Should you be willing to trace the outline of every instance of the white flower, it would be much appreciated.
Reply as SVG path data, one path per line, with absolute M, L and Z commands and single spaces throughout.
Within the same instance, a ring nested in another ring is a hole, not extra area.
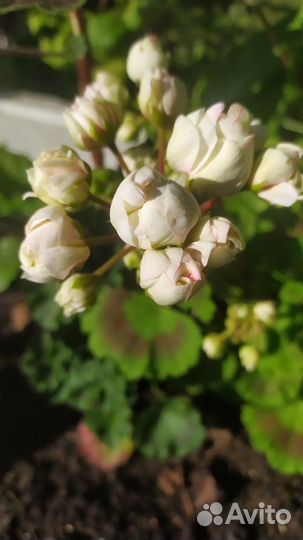
M 65 280 L 61 285 L 55 297 L 55 301 L 63 308 L 64 314 L 67 317 L 77 313 L 81 313 L 91 306 L 94 302 L 96 297 L 96 290 L 97 278 L 91 274 L 85 274 L 75 273 Z
M 259 361 L 260 357 L 260 355 L 258 351 L 254 346 L 250 345 L 244 345 L 240 347 L 239 351 L 239 355 L 242 366 L 246 369 L 246 371 L 250 372 L 254 371 Z
M 215 333 L 215 332 L 207 335 L 203 338 L 202 347 L 203 351 L 204 351 L 208 358 L 215 360 L 222 358 L 226 347 L 226 338 L 223 334 Z
M 191 232 L 188 239 L 189 243 L 186 246 L 186 250 L 195 258 L 201 261 L 203 267 L 207 267 L 217 268 L 223 266 L 232 262 L 236 256 L 244 249 L 245 245 L 243 238 L 239 230 L 227 219 L 223 217 L 202 217 L 198 223 Z
M 168 61 L 168 56 L 162 51 L 159 39 L 155 36 L 149 35 L 135 42 L 130 49 L 127 57 L 126 68 L 129 78 L 136 83 L 140 82 L 146 72 L 159 67 L 167 67 Z
M 139 114 L 128 111 L 124 116 L 123 121 L 120 126 L 117 132 L 116 136 L 117 140 L 124 142 L 128 142 L 133 141 L 141 136 L 146 139 L 147 137 L 145 133 L 144 126 L 144 119 L 141 114 Z
M 110 220 L 122 240 L 128 244 L 143 249 L 164 247 L 168 245 L 179 246 L 184 242 L 189 232 L 199 219 L 200 213 L 199 206 L 195 199 L 186 189 L 174 182 L 167 179 L 155 170 L 148 167 L 144 167 L 139 170 L 130 174 L 120 184 L 113 198 L 110 211 Z
M 122 113 L 119 107 L 115 104 L 102 98 L 99 92 L 92 86 L 87 86 L 83 96 L 77 97 L 72 105 L 65 111 L 64 116 L 66 124 L 75 145 L 80 148 L 86 150 L 93 150 L 105 145 L 111 144 L 114 140 L 116 132 L 122 120 Z
M 156 157 L 153 152 L 153 149 L 142 145 L 143 146 L 137 146 L 130 149 L 123 153 L 123 158 L 129 170 L 132 172 L 141 168 L 145 166 L 152 168 L 156 166 Z
M 207 109 L 200 109 L 186 116 L 180 116 L 176 121 L 167 148 L 167 159 L 173 170 L 187 174 L 193 191 L 198 196 L 206 194 L 222 196 L 239 190 L 247 181 L 252 167 L 254 151 L 254 137 L 251 127 L 251 116 L 245 108 L 238 104 L 233 104 L 224 114 L 224 103 L 218 103 Z
M 270 301 L 261 301 L 256 303 L 255 303 L 253 307 L 253 312 L 256 318 L 267 326 L 271 326 L 273 323 L 275 318 L 276 312 L 276 310 L 274 302 Z
M 166 69 L 157 69 L 146 73 L 141 81 L 138 98 L 138 102 L 140 110 L 144 117 L 148 119 L 152 124 L 158 127 L 170 127 L 178 116 L 185 110 L 187 103 L 187 96 L 185 87 L 181 81 L 176 77 L 170 74 Z
M 139 284 L 156 303 L 162 306 L 167 306 L 188 301 L 203 285 L 205 281 L 201 265 L 195 261 L 192 257 L 181 248 L 167 248 L 163 250 L 148 250 L 144 252 L 141 262 L 139 272 Z
M 60 206 L 48 206 L 36 211 L 25 226 L 25 238 L 20 247 L 19 256 L 24 278 L 39 283 L 44 283 L 54 279 L 63 280 L 76 270 L 81 268 L 90 255 L 90 249 L 86 244 L 80 232 L 76 221 L 70 218 Z
M 289 207 L 299 200 L 303 199 L 303 179 L 299 167 L 299 161 L 303 153 L 302 148 L 292 143 L 281 143 L 274 147 L 263 151 L 256 161 L 252 174 L 251 186 L 253 191 L 260 197 L 272 204 Z
M 123 109 L 126 105 L 129 98 L 128 90 L 122 83 L 118 77 L 112 73 L 103 70 L 97 72 L 95 79 L 92 86 L 101 96 L 105 100 L 113 103 Z
M 91 180 L 91 172 L 90 168 L 72 149 L 62 146 L 61 148 L 47 152 L 42 152 L 37 160 L 33 161 L 33 167 L 27 171 L 28 181 L 33 189 L 33 195 L 37 197 L 47 204 L 75 207 L 85 204 L 89 195 Z M 31 196 L 32 194 L 29 193 L 24 196 Z

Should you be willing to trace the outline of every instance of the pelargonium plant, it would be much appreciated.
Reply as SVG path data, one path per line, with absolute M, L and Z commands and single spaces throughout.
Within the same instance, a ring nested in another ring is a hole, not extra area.
M 156 36 L 147 36 L 135 43 L 129 51 L 126 66 L 128 76 L 138 87 L 138 106 L 142 116 L 127 108 L 129 101 L 128 91 L 117 77 L 107 72 L 99 72 L 94 82 L 87 86 L 65 113 L 66 124 L 76 147 L 96 155 L 105 147 L 111 149 L 121 170 L 121 182 L 111 200 L 91 192 L 91 169 L 72 148 L 63 147 L 42 153 L 27 173 L 32 192 L 25 195 L 39 198 L 46 205 L 33 214 L 25 228 L 25 237 L 20 248 L 20 260 L 24 278 L 41 284 L 57 279 L 61 284 L 55 298 L 67 317 L 83 311 L 93 305 L 98 285 L 104 275 L 123 259 L 127 267 L 136 271 L 138 284 L 153 301 L 162 306 L 170 306 L 187 301 L 205 286 L 208 271 L 228 264 L 244 250 L 245 244 L 241 232 L 226 216 L 216 215 L 216 207 L 220 207 L 223 198 L 241 190 L 249 190 L 274 205 L 289 207 L 303 197 L 302 176 L 298 168 L 302 150 L 295 144 L 283 142 L 272 148 L 266 147 L 266 128 L 244 106 L 237 103 L 227 106 L 222 102 L 193 111 L 187 112 L 188 100 L 185 85 L 168 70 L 169 59 Z M 114 233 L 94 238 L 86 235 L 72 213 L 88 204 L 97 205 L 108 214 Z M 92 272 L 81 272 L 93 249 L 112 242 L 121 245 L 110 259 Z M 205 352 L 212 358 L 221 353 L 227 334 L 210 336 L 204 343 Z M 142 129 L 155 139 L 156 148 L 139 145 L 137 134 Z M 242 349 L 241 359 L 249 368 L 255 361 L 252 351 Z M 121 151 L 121 139 L 134 142 L 126 152 Z M 268 318 L 268 309 L 259 305 L 259 312 Z

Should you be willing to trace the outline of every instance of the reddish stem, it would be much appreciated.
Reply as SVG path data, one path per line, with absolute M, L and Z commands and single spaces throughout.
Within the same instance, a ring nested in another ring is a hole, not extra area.
M 86 45 L 86 53 L 82 58 L 78 59 L 76 64 L 77 68 L 77 72 L 79 93 L 82 94 L 85 90 L 86 86 L 91 83 L 91 58 L 89 50 L 89 45 L 86 32 L 86 24 L 83 12 L 80 8 L 79 10 L 74 10 L 69 13 L 69 17 L 72 31 L 75 36 L 80 36 L 84 38 Z M 103 167 L 103 160 L 102 151 L 96 150 L 91 152 L 96 169 Z
M 84 16 L 82 10 L 78 9 L 79 10 L 74 10 L 69 13 L 70 22 L 73 33 L 76 36 L 83 36 L 86 42 L 87 50 L 84 56 L 77 60 L 77 66 L 78 82 L 79 92 L 82 93 L 84 92 L 85 88 L 90 82 L 90 57 L 86 35 L 86 25 Z
M 204 214 L 206 214 L 211 210 L 218 204 L 220 203 L 220 199 L 219 198 L 215 198 L 207 201 L 201 205 L 201 212 Z

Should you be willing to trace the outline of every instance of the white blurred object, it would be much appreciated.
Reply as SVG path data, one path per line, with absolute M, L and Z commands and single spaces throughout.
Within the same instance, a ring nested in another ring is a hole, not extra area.
M 34 160 L 42 151 L 46 151 L 63 145 L 74 146 L 64 122 L 63 116 L 63 112 L 69 104 L 63 99 L 53 96 L 35 93 L 21 92 L 6 94 L 0 95 L 0 144 L 6 147 L 13 152 L 23 154 Z M 116 161 L 111 152 L 106 149 L 103 153 L 104 157 L 104 167 L 116 169 Z M 87 152 L 79 152 L 82 158 L 92 165 L 91 155 Z

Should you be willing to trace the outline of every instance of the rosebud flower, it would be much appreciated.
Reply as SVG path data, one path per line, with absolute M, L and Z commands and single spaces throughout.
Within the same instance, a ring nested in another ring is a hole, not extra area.
M 96 76 L 94 82 L 92 86 L 100 95 L 104 100 L 111 102 L 123 109 L 126 105 L 129 99 L 128 89 L 123 85 L 120 79 L 115 75 L 109 72 L 103 71 L 99 71 Z
M 226 337 L 224 334 L 214 333 L 210 333 L 203 338 L 202 347 L 203 351 L 204 351 L 208 358 L 215 360 L 222 358 L 226 348 Z
M 249 372 L 253 372 L 256 367 L 260 358 L 260 355 L 258 351 L 254 346 L 250 345 L 243 345 L 239 350 L 239 355 L 242 366 Z
M 254 304 L 253 309 L 254 316 L 265 325 L 267 326 L 271 326 L 275 320 L 276 310 L 274 302 L 270 301 L 261 301 Z
M 145 167 L 128 175 L 120 184 L 113 198 L 110 211 L 110 220 L 122 240 L 128 244 L 143 249 L 165 247 L 169 245 L 179 246 L 183 243 L 192 227 L 197 223 L 200 215 L 200 208 L 194 197 L 184 188 L 176 183 L 167 179 L 155 170 Z
M 136 83 L 140 82 L 146 72 L 158 68 L 167 67 L 168 63 L 168 55 L 162 51 L 160 41 L 156 36 L 151 35 L 143 38 L 135 42 L 130 49 L 128 53 L 126 65 L 127 74 L 132 81 Z
M 224 114 L 224 103 L 218 103 L 207 109 L 200 109 L 186 116 L 180 116 L 176 121 L 167 148 L 167 160 L 174 171 L 187 173 L 193 192 L 199 196 L 208 194 L 221 196 L 238 191 L 247 181 L 252 167 L 254 151 L 254 138 L 251 127 L 251 117 L 248 111 L 242 106 L 234 103 Z
M 77 207 L 85 204 L 88 199 L 91 181 L 91 171 L 89 165 L 82 161 L 75 151 L 67 147 L 63 146 L 61 148 L 47 152 L 42 152 L 37 160 L 33 161 L 33 167 L 27 171 L 28 181 L 33 190 L 33 195 L 37 197 L 47 204 L 71 207 Z M 31 196 L 32 192 L 24 195 Z
M 141 262 L 139 272 L 139 284 L 156 303 L 162 306 L 167 306 L 188 301 L 203 285 L 205 281 L 201 265 L 195 261 L 192 257 L 181 248 L 167 248 L 163 250 L 148 250 L 144 252 Z
M 122 113 L 119 107 L 115 104 L 103 99 L 93 86 L 87 86 L 84 95 L 76 98 L 70 108 L 65 111 L 64 116 L 70 134 L 76 146 L 84 150 L 93 150 L 105 145 L 111 144 L 114 140 L 116 132 L 122 120 Z
M 303 151 L 299 146 L 289 143 L 280 143 L 274 148 L 270 148 L 266 150 L 258 157 L 253 171 L 251 184 L 252 190 L 258 194 L 258 196 L 266 200 L 271 204 L 289 207 L 299 200 L 303 198 L 303 181 L 299 168 L 299 159 L 303 156 Z
M 55 297 L 55 301 L 63 308 L 64 316 L 69 317 L 74 314 L 83 312 L 88 308 L 92 306 L 96 298 L 96 287 L 98 279 L 93 274 L 84 274 L 76 273 L 72 275 L 62 283 Z
M 187 105 L 187 96 L 185 87 L 181 81 L 176 77 L 171 75 L 164 69 L 155 69 L 157 70 L 147 72 L 141 81 L 138 98 L 138 102 L 140 110 L 144 117 L 148 119 L 151 123 L 157 127 L 162 127 L 166 128 L 171 126 L 176 118 L 184 111 Z
M 186 250 L 195 258 L 201 261 L 203 267 L 219 268 L 232 262 L 236 256 L 244 249 L 245 245 L 243 238 L 239 230 L 227 219 L 223 217 L 203 217 L 191 232 L 188 239 L 190 243 L 186 245 Z
M 123 158 L 129 170 L 132 172 L 141 168 L 145 166 L 152 168 L 156 166 L 156 162 L 157 160 L 152 148 L 149 148 L 145 146 L 137 146 L 130 149 L 123 153 Z
M 77 222 L 69 217 L 61 207 L 57 206 L 47 206 L 35 212 L 28 222 L 25 227 L 25 238 L 20 247 L 19 255 L 24 278 L 39 283 L 44 283 L 54 279 L 62 280 L 66 278 L 77 269 L 81 268 L 90 255 L 90 249 L 86 244 L 80 231 Z

